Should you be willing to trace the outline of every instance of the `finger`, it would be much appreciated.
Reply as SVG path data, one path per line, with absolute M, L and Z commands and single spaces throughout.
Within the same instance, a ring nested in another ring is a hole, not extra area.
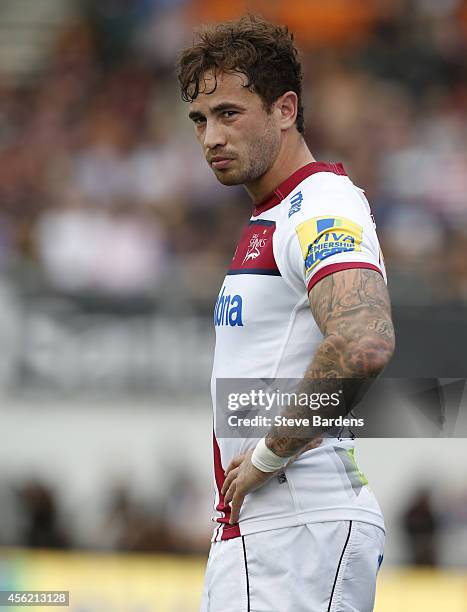
M 240 510 L 244 500 L 244 495 L 238 492 L 235 492 L 232 501 L 231 505 L 231 509 L 230 524 L 238 523 L 239 518 Z
M 231 485 L 227 491 L 224 497 L 224 503 L 228 504 L 232 499 L 235 493 L 236 489 L 236 479 Z
M 225 475 L 229 473 L 231 470 L 237 467 L 242 463 L 245 456 L 245 454 L 242 454 L 237 456 L 232 459 L 224 473 Z
M 229 472 L 227 476 L 221 489 L 221 494 L 222 492 L 223 496 L 230 486 L 232 482 L 237 476 L 240 468 L 238 467 Z

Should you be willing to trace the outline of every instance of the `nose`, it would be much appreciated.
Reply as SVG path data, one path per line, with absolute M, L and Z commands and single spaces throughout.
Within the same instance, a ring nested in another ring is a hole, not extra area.
M 204 135 L 204 146 L 207 150 L 211 150 L 219 146 L 224 146 L 226 143 L 226 137 L 225 132 L 217 121 L 207 120 Z

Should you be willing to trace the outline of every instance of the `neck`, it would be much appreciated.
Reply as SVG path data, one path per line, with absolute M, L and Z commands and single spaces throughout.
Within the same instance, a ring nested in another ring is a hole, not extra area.
M 274 162 L 267 172 L 253 182 L 244 185 L 252 200 L 256 203 L 260 202 L 273 192 L 275 188 L 283 182 L 298 169 L 312 162 L 316 161 L 307 146 L 302 136 L 294 130 L 283 139 L 281 145 L 279 152 Z

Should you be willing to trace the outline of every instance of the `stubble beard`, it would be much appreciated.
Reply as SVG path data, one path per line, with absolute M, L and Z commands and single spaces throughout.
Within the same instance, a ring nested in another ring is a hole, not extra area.
M 243 167 L 226 171 L 214 170 L 216 177 L 222 184 L 227 186 L 242 185 L 247 185 L 257 180 L 265 174 L 272 166 L 278 155 L 280 147 L 280 137 L 272 130 L 267 130 L 262 138 L 252 140 L 248 143 L 245 162 Z M 234 163 L 241 163 L 239 158 L 235 158 Z

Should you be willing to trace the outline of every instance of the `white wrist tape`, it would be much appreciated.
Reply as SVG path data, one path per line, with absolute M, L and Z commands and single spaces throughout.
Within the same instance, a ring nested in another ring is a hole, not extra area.
M 265 440 L 263 437 L 257 444 L 251 457 L 252 464 L 258 469 L 263 472 L 272 472 L 282 468 L 287 464 L 291 457 L 281 457 L 277 455 L 266 446 Z

